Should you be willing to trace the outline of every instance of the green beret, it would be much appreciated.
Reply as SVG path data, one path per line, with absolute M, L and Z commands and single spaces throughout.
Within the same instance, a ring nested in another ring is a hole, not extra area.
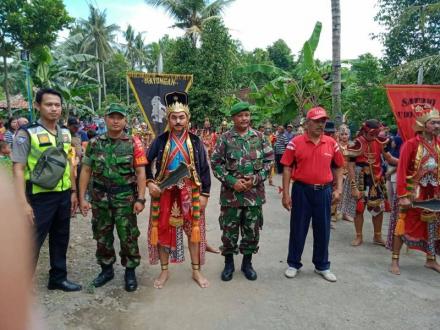
M 250 104 L 246 102 L 239 102 L 235 104 L 231 107 L 230 115 L 233 116 L 243 111 L 250 111 Z
M 106 110 L 106 115 L 109 115 L 113 113 L 118 113 L 124 116 L 124 118 L 127 114 L 126 109 L 122 106 L 118 104 L 114 103 L 108 106 Z

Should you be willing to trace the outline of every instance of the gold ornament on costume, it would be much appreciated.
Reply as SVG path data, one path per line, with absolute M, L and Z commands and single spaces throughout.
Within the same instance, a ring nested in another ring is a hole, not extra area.
M 188 97 L 187 93 L 183 92 L 173 92 L 165 95 L 165 102 L 167 109 L 167 117 L 168 119 L 171 113 L 176 113 L 183 112 L 187 115 L 188 119 L 190 118 L 190 114 L 188 104 Z
M 171 209 L 171 215 L 169 219 L 169 222 L 170 226 L 175 227 L 179 227 L 183 225 L 183 217 L 181 213 L 180 207 L 178 205 L 176 201 L 174 201 L 174 202 Z
M 416 120 L 414 126 L 414 130 L 417 132 L 421 132 L 425 131 L 426 127 L 425 126 L 427 122 L 433 119 L 440 119 L 440 114 L 438 110 L 430 105 L 425 103 L 426 104 L 417 104 L 413 105 L 413 108 L 415 115 Z

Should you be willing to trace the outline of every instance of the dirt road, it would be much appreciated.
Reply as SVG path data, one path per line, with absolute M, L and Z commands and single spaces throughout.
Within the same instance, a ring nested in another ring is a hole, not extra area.
M 139 287 L 135 293 L 125 293 L 123 278 L 124 271 L 119 262 L 115 265 L 115 279 L 103 287 L 92 290 L 88 285 L 100 270 L 95 261 L 95 243 L 92 238 L 90 219 L 85 219 L 80 216 L 72 220 L 70 248 L 68 254 L 69 278 L 84 285 L 85 289 L 77 294 L 46 290 L 48 265 L 47 246 L 43 247 L 36 277 L 37 301 L 47 329 L 68 329 L 261 329 L 395 329 L 437 329 L 440 323 L 440 275 L 423 267 L 424 254 L 413 252 L 403 253 L 401 259 L 401 276 L 393 276 L 387 271 L 391 256 L 387 250 L 371 243 L 373 232 L 370 221 L 366 221 L 364 230 L 365 244 L 355 249 L 349 245 L 353 235 L 353 224 L 339 221 L 332 233 L 330 252 L 332 269 L 338 278 L 338 282 L 330 284 L 314 273 L 311 258 L 313 240 L 310 232 L 303 257 L 304 266 L 296 279 L 286 279 L 283 274 L 286 267 L 287 246 L 289 230 L 289 214 L 282 209 L 277 187 L 268 187 L 267 192 L 268 203 L 264 207 L 265 221 L 261 236 L 260 253 L 254 257 L 254 266 L 258 273 L 258 280 L 254 282 L 247 281 L 239 271 L 235 272 L 233 280 L 227 283 L 220 281 L 220 274 L 223 268 L 223 257 L 209 253 L 203 270 L 212 285 L 207 289 L 200 289 L 191 278 L 189 254 L 184 265 L 170 265 L 171 276 L 165 288 L 158 290 L 153 288 L 153 281 L 160 267 L 148 265 L 146 242 L 147 217 L 145 212 L 139 218 L 141 256 L 141 264 L 137 271 Z M 207 210 L 208 239 L 211 244 L 219 246 L 220 241 L 220 231 L 217 224 L 219 187 L 217 180 L 213 179 L 212 197 Z M 236 261 L 236 270 L 240 268 L 241 256 Z M 385 220 L 383 232 L 387 230 L 388 224 Z M 274 182 L 280 185 L 280 176 Z

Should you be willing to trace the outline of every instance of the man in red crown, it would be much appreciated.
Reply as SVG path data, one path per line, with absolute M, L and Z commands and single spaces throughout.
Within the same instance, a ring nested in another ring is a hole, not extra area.
M 416 136 L 406 141 L 401 148 L 397 174 L 397 189 L 398 203 L 400 207 L 400 214 L 394 232 L 392 259 L 390 270 L 393 274 L 400 275 L 399 254 L 403 242 L 411 249 L 419 250 L 426 253 L 426 261 L 425 266 L 440 273 L 440 266 L 436 260 L 435 255 L 440 253 L 440 212 L 438 212 L 438 205 L 432 209 L 428 207 L 424 208 L 417 207 L 417 203 L 429 201 L 433 203 L 440 202 L 440 172 L 439 168 L 440 148 L 440 142 L 438 138 L 440 134 L 440 115 L 437 109 L 429 107 L 416 112 L 416 121 L 415 126 Z
M 382 124 L 377 120 L 371 119 L 364 122 L 353 144 L 348 147 L 347 151 L 349 159 L 348 173 L 353 197 L 357 199 L 356 214 L 354 221 L 356 236 L 352 242 L 352 246 L 360 246 L 363 242 L 363 235 L 362 231 L 363 227 L 365 207 L 371 213 L 374 227 L 374 234 L 373 243 L 380 245 L 386 245 L 382 238 L 382 228 L 384 205 L 384 199 L 386 195 L 384 176 L 381 165 L 381 155 L 391 165 L 397 164 L 397 160 L 387 151 L 386 146 L 388 142 L 388 138 L 382 138 L 378 135 L 383 129 Z

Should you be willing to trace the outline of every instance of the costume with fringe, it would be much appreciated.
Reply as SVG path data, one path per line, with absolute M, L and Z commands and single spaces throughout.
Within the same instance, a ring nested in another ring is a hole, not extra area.
M 439 163 L 440 155 L 440 143 L 438 139 L 434 138 L 433 142 L 429 142 L 420 135 L 417 136 L 405 142 L 401 150 L 397 172 L 397 196 L 400 198 L 407 197 L 415 201 L 426 201 L 434 199 L 440 200 L 440 193 L 439 181 L 440 175 Z M 440 253 L 440 213 L 421 209 L 419 208 L 412 207 L 400 210 L 398 218 L 395 224 L 395 229 L 391 228 L 395 236 L 400 236 L 405 244 L 411 249 L 419 250 L 424 252 L 429 255 L 435 255 Z

